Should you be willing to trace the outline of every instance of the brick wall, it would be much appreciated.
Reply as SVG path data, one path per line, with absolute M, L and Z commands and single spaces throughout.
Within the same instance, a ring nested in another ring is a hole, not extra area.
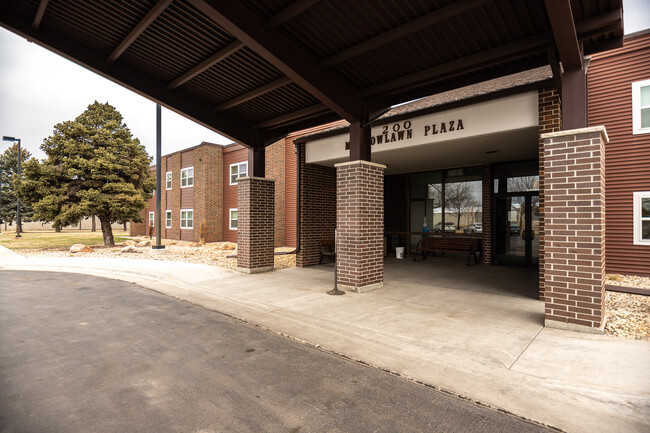
M 265 177 L 271 179 L 275 180 L 275 246 L 277 247 L 285 245 L 285 149 L 285 140 L 283 139 L 265 148 Z
M 583 331 L 597 331 L 604 325 L 605 213 L 604 147 L 607 137 L 604 126 L 544 134 L 545 214 L 545 272 L 546 326 Z
M 274 261 L 274 238 L 275 188 L 274 181 L 266 178 L 245 177 L 238 180 L 238 200 L 239 206 L 238 210 L 237 257 L 237 270 L 241 272 L 250 273 L 264 272 L 273 269 Z
M 337 284 L 340 289 L 362 292 L 383 286 L 384 183 L 384 165 L 363 161 L 353 161 L 344 163 L 336 164 L 337 174 L 337 243 L 336 247 L 337 273 Z
M 296 257 L 297 266 L 304 267 L 318 264 L 320 259 L 319 241 L 325 239 L 333 239 L 336 226 L 336 170 L 331 167 L 326 167 L 314 164 L 305 164 L 304 144 L 301 145 L 300 160 L 301 167 L 300 174 L 301 178 L 300 193 L 301 207 L 300 224 L 301 248 Z
M 194 241 L 200 241 L 201 225 L 205 220 L 205 242 L 219 242 L 223 237 L 223 202 L 221 198 L 223 194 L 223 155 L 221 147 L 204 145 L 197 148 L 194 166 L 195 181 L 194 186 Z
M 483 167 L 482 188 L 482 238 L 483 260 L 483 264 L 491 264 L 492 217 L 492 208 L 491 210 L 493 192 L 492 165 L 487 165 Z
M 545 276 L 544 272 L 545 252 L 545 224 L 544 169 L 544 141 L 541 137 L 542 134 L 559 131 L 561 128 L 561 106 L 557 90 L 553 88 L 539 89 L 538 96 L 539 132 L 539 235 L 539 296 L 540 300 L 545 300 Z

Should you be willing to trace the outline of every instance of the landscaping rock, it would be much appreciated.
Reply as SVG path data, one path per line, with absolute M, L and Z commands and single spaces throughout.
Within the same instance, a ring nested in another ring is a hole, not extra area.
M 136 253 L 138 252 L 136 247 L 132 245 L 128 245 L 120 249 L 120 253 Z
M 219 249 L 222 250 L 232 250 L 236 249 L 237 245 L 235 243 L 229 242 L 224 242 L 220 245 Z
M 140 241 L 137 245 L 137 247 L 150 247 L 151 245 L 151 241 L 149 240 L 142 240 L 144 241 Z
M 124 243 L 125 246 L 137 246 L 138 242 L 137 242 L 134 240 L 126 240 Z
M 75 244 L 70 247 L 70 253 L 77 253 L 81 252 L 88 253 L 93 252 L 93 249 L 86 245 L 82 244 Z
M 188 245 L 191 247 L 201 247 L 201 244 L 196 242 L 193 242 Z

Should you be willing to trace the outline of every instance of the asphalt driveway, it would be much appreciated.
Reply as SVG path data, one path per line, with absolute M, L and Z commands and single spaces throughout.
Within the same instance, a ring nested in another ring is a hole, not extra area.
M 0 431 L 7 432 L 289 432 L 539 432 L 548 430 L 524 420 L 437 391 L 246 324 L 213 311 L 123 282 L 78 274 L 42 272 L 2 271 L 0 275 Z

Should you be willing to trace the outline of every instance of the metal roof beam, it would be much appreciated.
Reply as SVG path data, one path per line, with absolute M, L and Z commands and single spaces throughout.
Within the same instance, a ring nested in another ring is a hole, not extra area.
M 320 67 L 329 67 L 377 48 L 416 32 L 483 5 L 492 0 L 461 0 L 450 4 L 404 24 L 389 30 L 372 38 L 346 49 L 323 60 L 319 64 Z
M 316 65 L 316 61 L 311 54 L 281 34 L 267 30 L 262 19 L 245 7 L 242 3 L 235 1 L 201 0 L 189 0 L 192 5 L 226 30 L 300 86 L 342 117 L 352 121 L 362 116 L 362 105 L 357 97 L 358 91 L 352 84 L 333 74 L 322 71 Z
M 462 72 L 466 72 L 500 62 L 505 58 L 511 58 L 519 54 L 529 54 L 536 49 L 544 51 L 553 38 L 551 34 L 547 32 L 487 50 L 469 57 L 465 57 L 413 73 L 361 91 L 362 96 L 367 97 L 398 92 L 431 81 L 439 80 Z
M 131 31 L 127 36 L 114 50 L 109 56 L 107 60 L 108 64 L 114 62 L 146 29 L 169 5 L 174 0 L 159 0 L 145 16 Z
M 240 41 L 235 41 L 200 63 L 174 80 L 168 84 L 167 89 L 171 90 L 176 88 L 213 66 L 244 47 L 244 44 Z
M 199 123 L 237 142 L 248 144 L 255 142 L 255 134 L 252 123 L 230 113 L 223 113 L 215 114 L 212 110 L 212 104 L 207 101 L 180 89 L 173 92 L 166 90 L 166 82 L 126 63 L 107 63 L 105 55 L 87 46 L 81 41 L 73 39 L 51 30 L 42 28 L 38 30 L 31 29 L 31 21 L 21 17 L 10 10 L 2 7 L 0 2 L 0 24 L 4 27 L 94 72 L 135 92 Z
M 546 9 L 550 22 L 561 62 L 565 70 L 580 70 L 583 66 L 583 58 L 570 4 L 570 0 L 545 0 Z
M 214 108 L 214 111 L 223 111 L 241 104 L 255 98 L 284 86 L 292 82 L 288 77 L 284 77 L 265 85 L 220 104 Z
M 270 18 L 265 24 L 265 27 L 268 29 L 279 26 L 283 24 L 319 2 L 321 0 L 299 0 L 289 6 Z
M 34 29 L 38 29 L 40 25 L 48 4 L 50 0 L 41 0 L 40 2 L 32 24 L 32 28 Z
M 292 112 L 270 119 L 260 122 L 254 125 L 255 129 L 271 128 L 276 126 L 285 124 L 294 120 L 310 117 L 314 117 L 312 116 L 329 110 L 324 104 L 317 104 L 312 106 Z

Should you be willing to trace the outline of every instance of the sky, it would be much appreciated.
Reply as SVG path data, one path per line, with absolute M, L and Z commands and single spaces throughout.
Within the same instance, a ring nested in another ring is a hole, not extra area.
M 54 124 L 67 120 L 73 120 L 95 101 L 111 103 L 121 113 L 127 126 L 146 148 L 150 155 L 155 155 L 155 103 L 76 64 L 18 36 L 0 27 L 0 52 L 2 56 L 0 63 L 0 135 L 21 138 L 21 144 L 38 158 L 44 158 L 44 153 L 39 149 L 43 139 L 52 134 Z M 197 145 L 204 141 L 227 145 L 230 140 L 178 114 L 162 108 L 162 153 L 166 154 Z M 650 28 L 650 0 L 624 0 L 624 25 L 626 34 Z M 0 142 L 0 153 L 12 143 Z

